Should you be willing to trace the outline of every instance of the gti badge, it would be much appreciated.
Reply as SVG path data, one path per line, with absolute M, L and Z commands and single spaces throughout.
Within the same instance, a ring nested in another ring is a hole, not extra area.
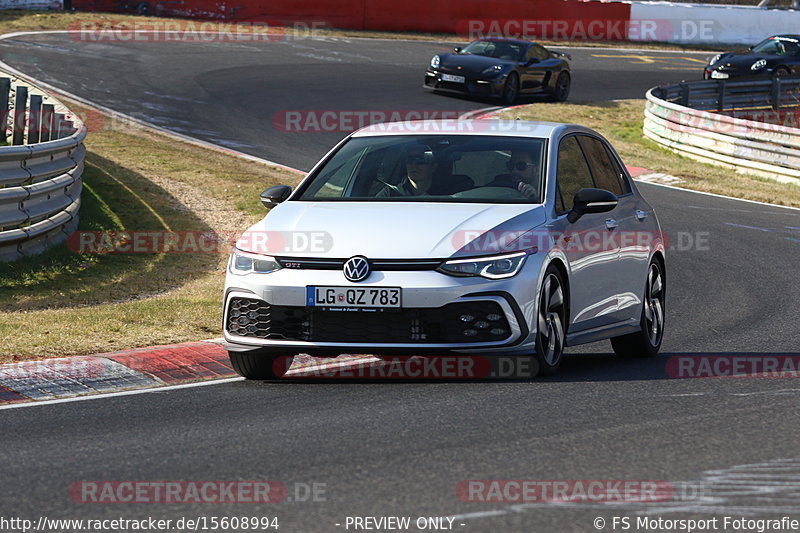
M 370 271 L 370 267 L 367 259 L 362 256 L 354 256 L 346 261 L 344 265 L 344 275 L 349 281 L 356 282 L 366 279 L 369 275 Z

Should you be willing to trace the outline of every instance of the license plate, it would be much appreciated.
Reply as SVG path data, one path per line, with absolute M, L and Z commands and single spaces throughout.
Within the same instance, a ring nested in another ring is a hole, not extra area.
M 464 83 L 465 81 L 465 77 L 463 76 L 459 76 L 447 74 L 442 74 L 442 81 L 454 82 L 459 83 Z
M 729 74 L 716 71 L 712 71 L 711 74 L 711 78 L 716 79 L 725 79 L 729 78 Z
M 326 286 L 307 286 L 306 306 L 312 307 L 363 309 L 384 309 L 388 308 L 397 309 L 401 308 L 401 287 L 367 287 L 361 288 Z

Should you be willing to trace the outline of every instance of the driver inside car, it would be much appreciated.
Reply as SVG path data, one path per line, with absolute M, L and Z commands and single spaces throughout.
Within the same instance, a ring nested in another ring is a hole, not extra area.
M 506 166 L 509 172 L 495 176 L 494 180 L 486 185 L 489 187 L 507 187 L 514 188 L 526 197 L 530 197 L 535 196 L 538 192 L 538 187 L 539 169 L 533 154 L 527 151 L 521 150 L 513 150 L 510 159 L 506 162 Z
M 405 196 L 410 196 L 430 194 L 429 190 L 433 183 L 434 174 L 437 168 L 437 163 L 431 148 L 422 144 L 416 144 L 406 148 L 404 152 L 404 159 L 406 174 L 404 178 L 396 185 L 384 181 L 384 187 L 376 193 L 374 197 Z

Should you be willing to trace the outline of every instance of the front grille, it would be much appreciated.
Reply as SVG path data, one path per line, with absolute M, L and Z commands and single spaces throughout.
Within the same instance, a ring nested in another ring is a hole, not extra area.
M 434 270 L 440 266 L 443 260 L 391 259 L 368 259 L 372 271 L 409 271 Z M 282 267 L 293 269 L 332 270 L 343 270 L 343 266 L 347 259 L 325 259 L 282 257 L 276 257 L 276 259 Z
M 413 308 L 383 311 L 335 311 L 295 306 L 276 306 L 257 299 L 236 297 L 231 299 L 225 323 L 226 330 L 233 335 L 265 339 L 344 343 L 466 343 L 502 341 L 510 336 L 510 327 L 500 305 L 492 301 L 454 303 L 438 308 Z

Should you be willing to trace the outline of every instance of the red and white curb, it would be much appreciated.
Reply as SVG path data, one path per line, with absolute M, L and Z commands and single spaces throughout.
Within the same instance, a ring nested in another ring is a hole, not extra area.
M 203 341 L 135 349 L 102 354 L 20 362 L 0 365 L 0 404 L 31 401 L 43 401 L 87 395 L 186 383 L 232 377 L 236 375 L 229 363 L 227 352 L 219 343 L 211 341 Z
M 20 362 L 0 365 L 0 405 L 27 402 L 42 402 L 117 392 L 183 385 L 237 377 L 220 339 L 125 350 L 88 356 L 79 356 Z M 317 377 L 345 368 L 369 366 L 384 363 L 379 358 L 361 355 L 343 355 L 335 360 L 319 359 L 304 354 L 296 356 L 286 377 Z

